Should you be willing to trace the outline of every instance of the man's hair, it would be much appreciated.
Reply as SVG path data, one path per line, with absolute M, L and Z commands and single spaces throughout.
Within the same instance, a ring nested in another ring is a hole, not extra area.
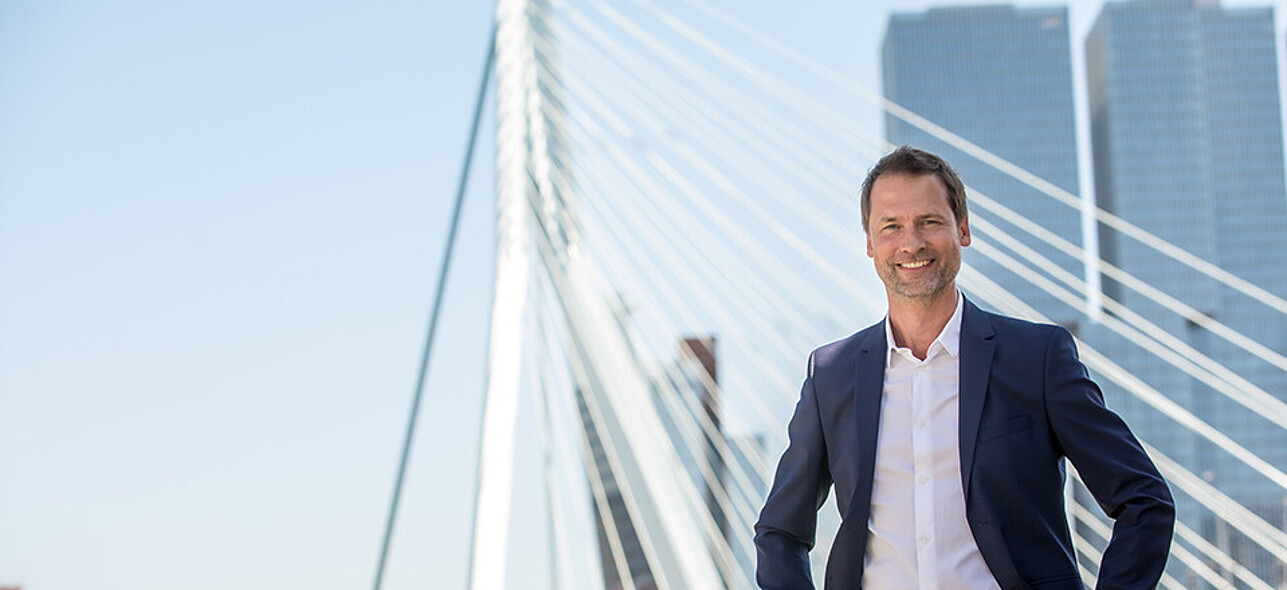
M 879 160 L 869 171 L 862 185 L 861 198 L 861 215 L 864 233 L 869 231 L 871 204 L 871 192 L 876 179 L 882 175 L 902 174 L 916 176 L 933 174 L 941 180 L 947 189 L 948 202 L 958 226 L 963 224 L 967 217 L 966 192 L 962 182 L 950 165 L 939 156 L 904 144 Z

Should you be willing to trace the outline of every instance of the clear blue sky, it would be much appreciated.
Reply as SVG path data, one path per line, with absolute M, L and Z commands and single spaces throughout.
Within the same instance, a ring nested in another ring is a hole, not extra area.
M 38 2 L 0 2 L 0 582 L 29 589 L 369 588 L 493 11 L 491 2 Z M 386 588 L 459 588 L 465 576 L 490 289 L 492 144 L 481 146 L 390 566 Z M 891 2 L 737 5 L 756 26 L 875 88 L 878 45 Z M 542 587 L 541 550 L 516 557 L 517 588 Z M 544 543 L 540 517 L 520 508 L 516 530 L 530 547 Z M 1099 2 L 1073 6 L 1075 56 Z
M 66 588 L 364 588 L 370 585 L 493 8 L 490 3 L 191 2 L 0 3 L 0 581 L 38 590 Z M 432 557 L 464 544 L 475 434 L 450 424 L 476 422 L 490 280 L 490 145 L 485 143 L 451 295 L 387 587 L 426 587 L 436 569 L 463 577 L 464 567 Z

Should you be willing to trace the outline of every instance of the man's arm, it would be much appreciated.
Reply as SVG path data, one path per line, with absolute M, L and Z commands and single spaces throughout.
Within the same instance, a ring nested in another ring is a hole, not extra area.
M 779 462 L 773 484 L 755 527 L 757 554 L 757 584 L 767 590 L 796 590 L 813 587 L 808 553 L 814 545 L 818 509 L 825 500 L 832 482 L 813 381 L 814 362 L 811 354 L 808 373 L 788 429 L 789 444 Z
M 1111 539 L 1102 556 L 1097 589 L 1152 589 L 1161 577 L 1168 555 L 1173 531 L 1175 512 L 1173 500 L 1165 481 L 1122 419 L 1104 405 L 1101 390 L 1089 378 L 1085 368 L 1078 359 L 1073 339 L 1065 329 L 1054 330 L 1046 351 L 1045 373 L 1048 417 L 1062 450 L 1076 467 L 1084 483 L 1114 523 Z

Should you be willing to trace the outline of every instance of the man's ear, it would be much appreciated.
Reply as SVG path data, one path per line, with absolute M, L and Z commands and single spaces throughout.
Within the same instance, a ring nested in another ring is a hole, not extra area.
M 869 232 L 864 231 L 866 242 L 866 253 L 869 258 L 874 258 L 874 250 Z
M 971 236 L 969 226 L 969 222 L 968 217 L 962 221 L 959 228 L 960 234 L 960 244 L 963 248 L 969 246 L 971 241 Z

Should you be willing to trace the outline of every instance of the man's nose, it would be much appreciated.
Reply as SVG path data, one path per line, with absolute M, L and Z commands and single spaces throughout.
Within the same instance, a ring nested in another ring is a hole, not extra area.
M 900 233 L 898 246 L 900 250 L 912 253 L 919 251 L 925 243 L 924 234 L 917 228 L 914 227 Z

